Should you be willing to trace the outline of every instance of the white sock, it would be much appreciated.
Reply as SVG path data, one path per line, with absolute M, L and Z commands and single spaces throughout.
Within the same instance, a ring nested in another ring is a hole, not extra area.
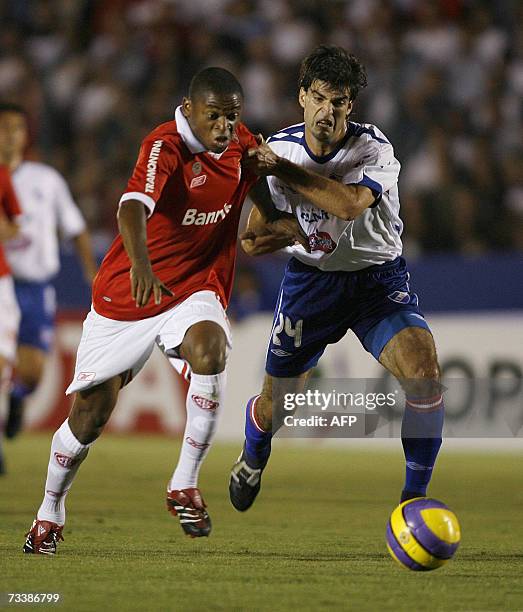
M 91 444 L 85 445 L 80 443 L 70 429 L 67 419 L 53 435 L 44 498 L 37 514 L 37 519 L 51 521 L 60 525 L 65 524 L 65 498 L 81 463 L 86 457 Z
M 192 373 L 186 401 L 187 418 L 179 460 L 177 466 L 169 483 L 169 490 L 190 488 L 197 487 L 198 474 L 202 463 L 208 451 L 215 433 L 218 417 L 223 405 L 226 380 L 226 372 L 214 375 L 203 375 Z

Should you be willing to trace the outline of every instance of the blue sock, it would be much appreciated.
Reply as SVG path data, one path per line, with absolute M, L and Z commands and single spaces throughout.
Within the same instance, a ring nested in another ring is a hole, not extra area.
M 444 417 L 444 408 L 442 395 L 428 399 L 412 398 L 407 399 L 402 425 L 402 442 L 406 463 L 406 472 L 405 485 L 400 499 L 403 501 L 418 494 L 424 496 L 431 478 L 433 469 L 442 441 L 442 433 Z
M 21 401 L 23 400 L 34 391 L 34 387 L 25 384 L 19 380 L 15 379 L 12 384 L 10 391 L 10 397 L 15 399 L 15 401 Z
M 248 465 L 253 468 L 264 468 L 270 455 L 271 449 L 272 431 L 266 432 L 262 430 L 260 426 L 256 423 L 253 413 L 255 404 L 260 395 L 257 395 L 250 399 L 246 407 L 245 436 L 245 453 Z

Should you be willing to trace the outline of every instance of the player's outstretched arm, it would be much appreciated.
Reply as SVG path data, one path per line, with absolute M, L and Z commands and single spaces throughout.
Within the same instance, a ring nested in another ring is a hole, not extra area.
M 280 216 L 274 221 L 268 221 L 264 219 L 261 212 L 255 205 L 251 210 L 246 229 L 240 236 L 242 248 L 249 256 L 258 256 L 267 254 L 281 249 L 299 242 L 308 250 L 308 239 L 302 232 L 298 222 L 294 216 L 283 213 L 279 213 Z
M 252 171 L 261 176 L 274 175 L 306 198 L 317 207 L 342 219 L 353 220 L 375 202 L 375 196 L 369 187 L 357 185 L 346 185 L 314 173 L 279 156 L 265 143 L 260 146 L 249 150 L 245 163 Z
M 153 293 L 155 304 L 161 304 L 162 294 L 173 296 L 172 292 L 154 275 L 149 257 L 147 245 L 146 216 L 143 203 L 136 200 L 129 200 L 120 206 L 118 213 L 118 224 L 125 248 L 131 263 L 130 275 L 131 287 L 131 293 L 137 307 L 144 307 Z

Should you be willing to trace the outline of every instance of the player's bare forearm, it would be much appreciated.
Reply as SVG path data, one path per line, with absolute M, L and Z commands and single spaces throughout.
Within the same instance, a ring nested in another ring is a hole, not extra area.
M 295 243 L 295 240 L 287 236 L 277 236 L 270 234 L 266 234 L 268 235 L 247 237 L 241 241 L 241 246 L 245 253 L 251 256 L 259 256 L 268 254 L 282 249 Z
M 93 255 L 90 236 L 88 231 L 86 230 L 77 235 L 74 239 L 75 248 L 82 265 L 85 278 L 90 284 L 93 280 L 97 271 L 97 267 L 95 259 Z
M 249 192 L 249 197 L 258 210 L 263 220 L 267 222 L 273 221 L 280 217 L 280 212 L 276 209 L 271 197 L 266 180 L 263 176 L 252 187 Z
M 121 205 L 118 214 L 118 224 L 125 248 L 131 262 L 130 275 L 130 290 L 137 307 L 142 307 L 146 305 L 152 294 L 156 304 L 161 304 L 162 295 L 174 296 L 172 292 L 154 275 L 149 257 L 147 246 L 147 230 L 144 206 L 140 201 L 131 200 Z
M 262 214 L 254 205 L 250 213 L 246 229 L 240 236 L 242 248 L 249 256 L 258 256 L 270 253 L 292 245 L 299 242 L 308 250 L 308 239 L 303 233 L 296 218 L 291 215 L 279 212 L 279 217 L 274 221 L 266 221 L 262 216 Z
M 273 152 L 268 145 L 264 144 L 257 148 L 249 150 L 245 163 L 248 167 L 261 176 L 274 175 L 319 208 L 337 217 L 347 220 L 355 219 L 359 215 L 374 202 L 375 198 L 373 193 L 368 187 L 356 185 L 346 185 L 320 175 L 295 164 Z
M 132 265 L 150 266 L 150 262 L 147 244 L 146 215 L 143 204 L 138 201 L 130 200 L 121 205 L 118 212 L 118 227 L 123 240 L 124 246 Z
M 364 186 L 346 185 L 312 172 L 293 163 L 283 158 L 279 158 L 273 173 L 278 178 L 306 198 L 310 202 L 319 208 L 340 218 L 347 220 L 355 219 L 359 215 L 373 203 L 375 199 L 371 190 Z

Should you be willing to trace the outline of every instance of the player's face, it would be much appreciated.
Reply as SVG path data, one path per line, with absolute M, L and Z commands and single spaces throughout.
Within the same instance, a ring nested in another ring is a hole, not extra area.
M 304 111 L 304 121 L 307 129 L 313 137 L 323 144 L 333 144 L 343 138 L 346 128 L 347 119 L 352 109 L 352 103 L 350 99 L 350 93 L 348 89 L 343 91 L 333 89 L 326 83 L 316 79 L 307 90 L 300 89 L 299 101 Z
M 236 126 L 240 120 L 242 108 L 242 98 L 238 93 L 226 96 L 218 96 L 210 92 L 193 99 L 184 99 L 183 104 L 184 113 L 194 134 L 206 149 L 215 153 L 221 153 L 227 148 L 233 136 Z
M 0 113 L 0 155 L 8 159 L 14 155 L 18 155 L 22 154 L 27 143 L 27 126 L 25 116 L 17 112 L 8 111 Z

